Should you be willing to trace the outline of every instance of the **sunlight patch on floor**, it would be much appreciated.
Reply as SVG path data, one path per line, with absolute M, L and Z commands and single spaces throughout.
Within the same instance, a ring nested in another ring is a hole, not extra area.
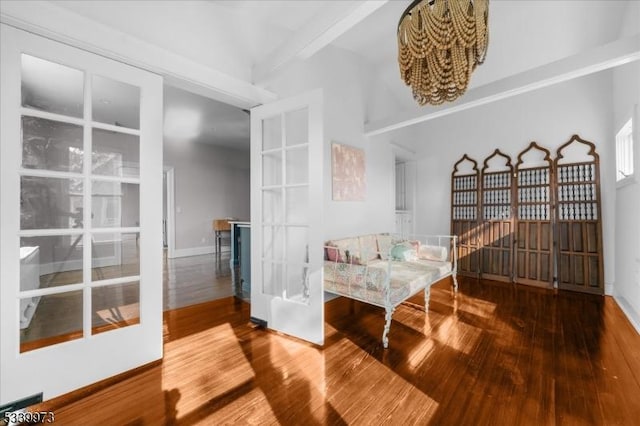
M 333 355 L 328 355 L 327 363 L 331 362 L 331 376 L 343 378 L 327 385 L 327 400 L 334 411 L 346 424 L 358 424 L 362 417 L 379 420 L 370 424 L 392 423 L 397 424 L 427 424 L 429 419 L 436 413 L 439 403 L 394 371 L 386 364 L 364 352 L 361 348 L 346 338 L 330 349 Z M 345 354 L 349 354 L 350 363 L 339 361 Z M 428 352 L 430 344 L 426 341 L 421 350 Z M 420 355 L 417 351 L 415 357 L 415 363 Z M 359 399 L 358 404 L 353 402 L 354 397 Z M 407 405 L 413 408 L 406 411 Z M 421 407 L 417 411 L 414 407 Z M 335 356 L 337 360 L 331 360 Z
M 416 369 L 428 358 L 435 348 L 434 340 L 430 339 L 425 339 L 422 343 L 415 346 L 409 353 L 407 358 L 407 362 L 409 366 L 412 370 Z
M 458 311 L 464 312 L 484 318 L 493 317 L 497 306 L 496 304 L 482 300 L 471 298 L 465 298 L 464 302 L 458 307 Z
M 263 390 L 259 388 L 254 388 L 249 391 L 228 402 L 218 410 L 200 421 L 193 424 L 198 425 L 216 425 L 225 424 L 232 425 L 236 424 L 251 425 L 278 424 L 278 420 Z
M 437 329 L 433 331 L 434 337 L 437 342 L 441 344 L 468 355 L 472 352 L 478 341 L 481 335 L 482 330 L 476 327 L 467 324 L 453 317 L 447 317 Z
M 165 344 L 165 355 L 162 366 L 163 390 L 176 390 L 180 393 L 177 398 L 176 407 L 178 419 L 195 410 L 212 400 L 220 397 L 244 386 L 256 378 L 252 367 L 247 361 L 244 353 L 230 324 L 227 323 L 199 332 Z M 203 365 L 207 365 L 206 369 L 199 368 Z
M 281 339 L 277 339 L 271 347 L 271 352 L 285 351 L 288 355 L 288 362 L 289 368 L 295 369 L 296 373 L 302 375 L 316 391 L 324 398 L 326 394 L 325 383 L 325 356 L 323 350 L 313 347 L 307 344 L 298 342 L 285 337 Z
M 133 319 L 139 319 L 139 303 L 133 303 L 131 304 L 123 305 L 105 309 L 100 310 L 95 313 L 104 323 L 109 324 L 114 324 L 125 321 L 129 321 Z

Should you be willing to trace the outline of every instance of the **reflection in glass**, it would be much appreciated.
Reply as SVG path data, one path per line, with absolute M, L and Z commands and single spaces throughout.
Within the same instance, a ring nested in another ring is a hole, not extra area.
M 283 258 L 283 250 L 284 232 L 282 227 L 274 226 L 263 226 L 263 236 L 262 241 L 263 249 L 262 251 L 264 259 L 267 259 L 281 261 Z
M 290 149 L 286 151 L 286 184 L 304 184 L 308 182 L 308 151 L 306 147 L 304 148 L 300 148 Z
M 134 129 L 139 129 L 140 125 L 140 88 L 132 85 L 100 76 L 92 76 L 92 116 L 94 121 Z
M 82 207 L 83 187 L 83 181 L 79 179 L 53 178 L 21 176 L 21 195 L 20 199 L 21 225 L 21 230 L 36 229 L 54 229 L 83 228 L 83 211 Z
M 262 282 L 263 288 L 263 294 L 271 295 L 276 296 L 282 296 L 283 288 L 282 290 L 283 272 L 283 266 L 284 265 L 270 262 L 263 262 L 263 278 Z
M 262 186 L 282 185 L 282 151 L 277 152 L 273 152 L 262 156 L 263 175 Z
M 27 168 L 82 173 L 83 161 L 83 128 L 76 125 L 34 117 L 22 116 L 22 167 Z
M 82 71 L 28 55 L 22 53 L 21 60 L 21 67 L 22 81 L 21 88 L 22 106 L 39 110 L 75 117 L 83 117 L 83 97 L 84 75 Z
M 139 155 L 140 149 L 138 136 L 131 135 L 98 129 L 93 129 L 93 137 L 92 144 L 93 148 L 92 157 L 92 171 L 94 174 L 125 177 L 139 177 L 139 168 L 140 160 Z
M 263 217 L 263 222 L 268 224 L 281 223 L 283 222 L 282 201 L 282 189 L 263 190 L 263 207 L 262 211 Z
M 290 188 L 286 188 L 286 224 L 305 224 L 309 222 L 308 211 L 309 204 L 308 187 L 294 187 Z
M 139 188 L 139 184 L 99 181 L 97 180 L 92 182 L 92 225 L 94 228 L 111 227 L 135 227 L 139 226 L 140 199 Z
M 20 237 L 20 290 L 23 291 L 81 283 L 83 282 L 83 235 L 57 235 L 53 236 Z
M 287 269 L 286 290 L 286 299 L 303 303 L 308 303 L 309 294 L 308 281 L 308 277 L 309 269 L 307 265 L 301 264 L 288 264 L 286 268 Z
M 299 264 L 308 262 L 308 231 L 306 227 L 287 227 L 287 239 L 286 243 L 287 251 L 286 261 L 289 263 L 293 262 Z
M 289 146 L 308 143 L 308 119 L 307 108 L 306 108 L 295 111 L 287 112 L 285 117 L 286 127 L 286 145 Z
M 307 303 L 309 294 L 307 278 L 309 257 L 308 252 L 308 229 L 305 227 L 286 227 L 286 259 L 287 264 L 286 271 L 286 299 Z
M 96 334 L 111 330 L 128 326 L 140 323 L 140 295 L 139 282 L 128 283 L 92 288 L 92 334 Z
M 92 281 L 132 276 L 139 275 L 140 271 L 139 264 L 139 233 L 94 233 L 92 240 Z
M 280 115 L 272 117 L 263 120 L 263 151 L 269 150 L 282 147 L 282 135 L 281 116 Z
M 26 315 L 31 317 L 29 325 L 20 330 L 20 353 L 83 337 L 82 309 L 83 303 L 83 292 L 79 290 L 58 294 L 41 296 L 32 311 L 27 310 Z M 34 303 L 34 299 L 28 298 L 27 303 Z M 19 301 L 22 307 L 24 299 Z

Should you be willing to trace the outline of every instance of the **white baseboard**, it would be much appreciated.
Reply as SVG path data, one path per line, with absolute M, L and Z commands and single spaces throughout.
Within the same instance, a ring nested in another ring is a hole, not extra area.
M 46 263 L 40 265 L 39 270 L 41 276 L 56 273 L 77 270 L 82 270 L 83 268 L 82 260 L 76 259 L 77 260 L 72 260 Z M 119 264 L 119 259 L 115 256 L 95 259 L 92 262 L 95 267 L 102 267 L 113 266 Z
M 201 255 L 211 254 L 215 253 L 215 246 L 205 246 L 201 247 L 196 247 L 181 249 L 175 249 L 173 258 L 185 257 Z
M 616 302 L 638 333 L 640 335 L 640 313 L 636 312 L 632 306 L 628 302 L 624 297 L 617 295 L 613 297 Z
M 614 292 L 614 288 L 613 284 L 605 282 L 604 290 L 605 290 L 604 294 L 609 296 L 613 296 Z

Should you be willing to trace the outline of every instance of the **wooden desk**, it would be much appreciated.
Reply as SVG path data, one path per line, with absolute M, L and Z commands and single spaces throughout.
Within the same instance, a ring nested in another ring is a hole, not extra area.
M 221 250 L 222 240 L 225 238 L 223 234 L 229 233 L 229 237 L 231 233 L 231 228 L 230 219 L 214 219 L 212 225 L 215 235 L 216 253 L 220 254 Z

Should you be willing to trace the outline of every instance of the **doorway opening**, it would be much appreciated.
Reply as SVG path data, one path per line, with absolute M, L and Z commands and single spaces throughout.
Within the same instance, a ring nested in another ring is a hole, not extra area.
M 248 111 L 169 85 L 164 85 L 163 187 L 164 197 L 163 207 L 164 285 L 164 310 L 173 309 L 234 295 L 242 297 L 233 281 L 241 279 L 236 273 L 241 265 L 232 258 L 238 256 L 238 246 L 234 252 L 229 230 L 220 231 L 220 222 L 248 221 L 250 213 L 250 127 Z

